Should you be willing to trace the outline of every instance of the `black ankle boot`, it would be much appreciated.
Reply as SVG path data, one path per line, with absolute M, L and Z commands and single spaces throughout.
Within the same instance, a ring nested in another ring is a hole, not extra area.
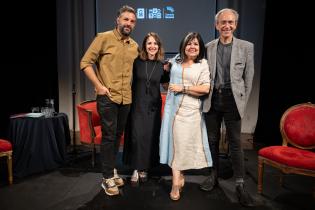
M 213 190 L 213 189 L 218 183 L 217 178 L 217 174 L 216 170 L 212 169 L 210 172 L 210 176 L 205 179 L 200 185 L 200 189 L 204 190 L 205 191 L 209 191 Z
M 255 206 L 254 201 L 252 197 L 250 195 L 245 189 L 243 184 L 241 184 L 236 186 L 236 195 L 238 198 L 240 204 L 247 207 L 251 207 Z
M 146 182 L 148 179 L 148 173 L 145 171 L 140 171 L 139 173 L 138 171 L 139 177 L 140 182 Z

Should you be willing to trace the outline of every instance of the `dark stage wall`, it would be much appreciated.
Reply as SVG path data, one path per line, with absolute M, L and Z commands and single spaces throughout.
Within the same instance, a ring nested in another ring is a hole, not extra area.
M 279 128 L 281 115 L 291 106 L 299 103 L 310 102 L 315 103 L 315 98 L 314 55 L 314 34 L 310 31 L 315 26 L 311 22 L 314 12 L 311 6 L 297 2 L 279 2 L 268 0 L 267 3 L 265 25 L 264 48 L 263 52 L 261 77 L 260 98 L 258 120 L 257 126 L 255 132 L 255 141 L 263 142 L 267 144 L 280 144 L 282 141 Z
M 58 108 L 58 92 L 56 42 L 56 5 L 55 1 L 44 1 L 40 2 L 26 1 L 6 1 L 6 16 L 1 18 L 2 38 L 2 43 L 1 47 L 2 53 L 1 78 L 0 76 L 1 92 L 0 127 L 0 137 L 6 137 L 8 128 L 9 116 L 14 113 L 29 112 L 32 106 L 44 106 L 44 98 L 54 98 L 57 110 Z

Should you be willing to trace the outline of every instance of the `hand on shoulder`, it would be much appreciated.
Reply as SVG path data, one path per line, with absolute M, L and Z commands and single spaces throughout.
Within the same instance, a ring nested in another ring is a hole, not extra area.
M 208 61 L 207 60 L 203 58 L 201 61 L 201 66 L 207 66 L 208 68 Z

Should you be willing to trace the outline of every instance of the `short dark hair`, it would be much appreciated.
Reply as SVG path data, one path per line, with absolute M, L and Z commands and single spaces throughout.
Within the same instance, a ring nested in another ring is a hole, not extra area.
M 185 53 L 185 49 L 188 43 L 194 39 L 196 38 L 198 40 L 199 46 L 199 53 L 197 57 L 194 61 L 196 63 L 201 61 L 205 56 L 205 47 L 204 42 L 200 34 L 196 32 L 189 32 L 183 39 L 180 44 L 179 51 L 180 55 L 178 60 L 176 61 L 182 63 L 187 57 Z
M 157 43 L 157 44 L 159 47 L 158 51 L 155 57 L 155 61 L 156 60 L 162 61 L 164 58 L 164 51 L 161 40 L 158 35 L 157 33 L 151 32 L 145 36 L 145 37 L 142 43 L 142 47 L 140 53 L 140 58 L 143 60 L 147 60 L 148 58 L 148 54 L 146 48 L 146 44 L 147 40 L 149 37 L 153 37 Z
M 136 17 L 136 13 L 135 10 L 131 7 L 127 5 L 125 5 L 123 6 L 119 9 L 117 13 L 117 17 L 120 17 L 121 14 L 125 12 L 129 12 L 134 14 Z

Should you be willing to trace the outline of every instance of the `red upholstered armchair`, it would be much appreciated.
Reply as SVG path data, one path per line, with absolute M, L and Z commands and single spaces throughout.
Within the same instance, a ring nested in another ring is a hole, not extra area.
M 96 145 L 100 145 L 101 139 L 101 127 L 100 118 L 97 111 L 96 101 L 94 100 L 88 100 L 90 101 L 85 101 L 77 105 L 78 117 L 79 121 L 80 135 L 80 142 L 83 144 L 90 145 L 92 150 L 92 166 L 94 167 L 95 163 Z
M 0 157 L 7 157 L 8 176 L 9 184 L 12 184 L 13 182 L 12 162 L 12 145 L 8 140 L 0 139 Z
M 101 126 L 100 117 L 97 111 L 97 107 L 96 100 L 90 100 L 82 102 L 78 105 L 77 106 L 78 115 L 80 132 L 80 142 L 83 144 L 88 145 L 91 147 L 92 151 L 92 164 L 93 168 L 95 166 L 96 146 L 100 145 L 102 136 L 101 131 Z M 124 135 L 123 134 L 120 140 L 120 144 L 123 144 L 124 139 Z
M 315 146 L 315 105 L 310 103 L 303 103 L 291 107 L 285 111 L 280 120 L 280 130 L 283 141 L 282 146 L 271 146 L 260 149 L 258 153 L 258 193 L 262 193 L 263 181 L 263 174 L 264 164 L 270 165 L 279 169 L 284 173 L 289 174 L 297 174 L 315 177 L 315 154 L 314 150 Z M 315 198 L 315 190 L 313 195 Z M 282 182 L 282 176 L 280 180 Z

